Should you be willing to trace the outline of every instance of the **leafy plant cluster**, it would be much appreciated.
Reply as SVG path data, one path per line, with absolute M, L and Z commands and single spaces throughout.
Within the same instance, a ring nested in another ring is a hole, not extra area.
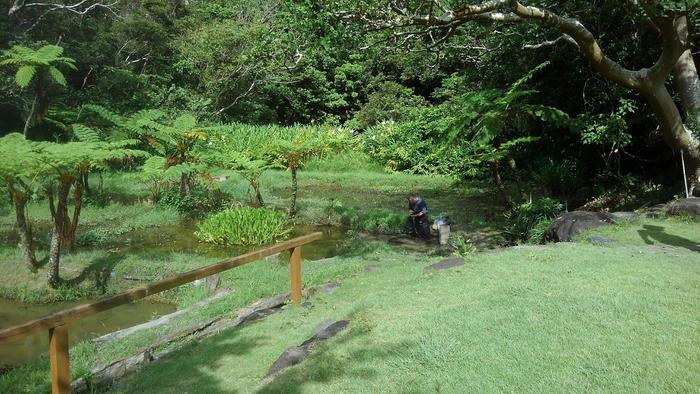
M 259 245 L 275 241 L 284 238 L 290 231 L 290 227 L 285 219 L 285 215 L 278 210 L 266 208 L 251 208 L 246 207 L 235 209 L 228 209 L 212 215 L 199 224 L 196 235 L 201 241 L 219 244 L 234 245 Z
M 186 196 L 181 196 L 179 188 L 173 187 L 164 191 L 160 196 L 158 203 L 161 205 L 173 208 L 183 215 L 190 217 L 202 217 L 211 212 L 216 212 L 221 210 L 232 203 L 230 197 L 217 188 L 209 188 L 204 185 L 197 183 L 190 192 Z
M 514 242 L 536 243 L 541 243 L 545 241 L 546 232 L 549 225 L 554 218 L 562 212 L 563 208 L 562 204 L 558 201 L 551 198 L 544 197 L 523 204 L 513 205 L 506 214 L 506 218 L 509 224 L 504 233 Z
M 403 232 L 406 219 L 406 215 L 382 208 L 362 208 L 338 206 L 334 209 L 339 215 L 339 221 L 344 225 L 349 226 L 353 231 L 375 234 L 399 234 Z

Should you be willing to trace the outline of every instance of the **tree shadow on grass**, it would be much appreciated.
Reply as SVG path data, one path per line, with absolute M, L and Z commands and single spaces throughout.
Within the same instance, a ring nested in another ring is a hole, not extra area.
M 94 288 L 103 294 L 106 293 L 109 279 L 110 279 L 115 266 L 124 259 L 123 255 L 110 254 L 106 256 L 95 259 L 76 277 L 64 281 L 65 284 L 69 286 L 78 286 L 87 280 L 94 281 Z
M 232 329 L 201 341 L 190 342 L 169 356 L 146 367 L 127 379 L 126 387 L 116 387 L 119 392 L 131 393 L 154 392 L 170 392 L 175 393 L 184 392 L 216 394 L 221 393 L 238 393 L 234 388 L 225 387 L 223 382 L 215 377 L 219 373 L 217 369 L 229 363 L 234 369 L 236 361 L 230 357 L 250 355 L 268 338 L 261 336 L 242 339 L 239 331 Z
M 339 336 L 317 344 L 310 356 L 299 364 L 282 372 L 259 388 L 258 393 L 290 393 L 294 394 L 303 392 L 305 383 L 328 383 L 333 380 L 344 378 L 351 378 L 368 381 L 377 376 L 377 371 L 366 364 L 367 360 L 375 363 L 379 360 L 384 360 L 407 349 L 413 348 L 416 344 L 410 341 L 404 341 L 388 344 L 378 345 L 369 338 L 365 337 L 363 330 L 354 328 L 351 321 L 349 332 L 340 334 Z M 343 354 L 334 354 L 333 348 L 352 343 L 354 351 Z
M 257 356 L 263 346 L 276 338 L 283 342 L 284 333 L 275 333 L 273 338 L 261 335 L 249 337 L 242 335 L 243 331 L 236 327 L 204 340 L 190 343 L 185 345 L 167 358 L 146 367 L 116 387 L 116 391 L 128 393 L 138 393 L 152 391 L 156 388 L 158 392 L 180 392 L 184 389 L 199 393 L 237 393 L 236 387 L 227 387 L 226 380 L 218 377 L 231 370 Z M 359 327 L 353 327 L 351 321 L 349 329 L 335 337 L 317 344 L 309 357 L 298 365 L 280 373 L 272 380 L 263 380 L 263 376 L 252 377 L 260 382 L 246 389 L 266 393 L 282 392 L 287 393 L 300 393 L 305 383 L 326 383 L 336 379 L 349 378 L 369 381 L 378 374 L 375 370 L 365 365 L 367 361 L 376 362 L 401 352 L 406 349 L 415 347 L 415 343 L 406 341 L 387 345 L 379 346 L 366 335 L 367 331 Z M 352 352 L 340 354 L 332 351 L 337 346 L 351 344 Z M 268 359 L 266 363 L 265 371 L 274 363 L 275 359 Z M 299 344 L 290 342 L 290 346 Z
M 651 225 L 643 225 L 642 229 L 638 230 L 639 235 L 645 243 L 650 245 L 654 244 L 654 241 L 671 246 L 684 248 L 694 252 L 700 252 L 700 241 L 694 241 L 675 235 L 665 232 L 665 228 L 661 226 Z

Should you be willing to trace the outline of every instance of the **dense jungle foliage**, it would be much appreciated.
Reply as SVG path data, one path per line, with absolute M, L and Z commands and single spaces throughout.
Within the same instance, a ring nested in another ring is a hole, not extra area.
M 307 1 L 284 2 L 275 0 L 195 1 L 165 0 L 63 3 L 27 3 L 22 0 L 0 1 L 0 106 L 5 162 L 0 173 L 15 206 L 29 268 L 36 269 L 31 229 L 24 206 L 31 199 L 46 200 L 54 221 L 50 267 L 58 266 L 60 247 L 73 249 L 82 202 L 100 204 L 103 173 L 115 170 L 133 171 L 139 181 L 148 184 L 151 202 L 172 206 L 184 214 L 198 215 L 231 206 L 211 175 L 213 168 L 239 171 L 250 183 L 248 206 L 265 206 L 259 177 L 271 167 L 291 171 L 292 191 L 288 217 L 297 214 L 298 172 L 313 157 L 329 157 L 343 151 L 360 152 L 387 171 L 448 175 L 456 181 L 482 179 L 492 183 L 493 190 L 514 222 L 508 232 L 516 239 L 540 238 L 541 222 L 566 208 L 605 209 L 634 208 L 668 199 L 683 192 L 681 153 L 675 141 L 669 142 L 659 107 L 641 87 L 630 89 L 603 68 L 593 66 L 567 41 L 581 39 L 574 29 L 555 41 L 557 31 L 541 25 L 522 23 L 522 10 L 504 14 L 512 23 L 493 23 L 498 14 L 486 13 L 480 21 L 469 21 L 470 9 L 459 2 Z M 669 16 L 683 23 L 687 47 L 692 49 L 699 12 L 696 2 L 567 2 L 561 6 L 533 0 L 532 5 L 552 8 L 558 15 L 577 18 L 611 58 L 630 68 L 650 67 L 666 54 L 670 40 L 662 39 Z M 669 69 L 662 77 L 691 130 L 687 141 L 696 141 L 693 110 L 676 94 Z M 518 2 L 494 1 L 493 13 Z M 689 149 L 690 179 L 696 150 Z M 89 185 L 90 174 L 99 174 L 99 185 Z M 425 30 L 409 30 L 423 23 Z
M 493 162 L 503 162 L 503 181 L 536 181 L 542 193 L 568 198 L 578 205 L 613 188 L 651 190 L 661 182 L 679 182 L 679 154 L 666 147 L 656 130 L 657 124 L 642 97 L 601 78 L 572 47 L 557 45 L 533 49 L 522 48 L 555 34 L 531 25 L 468 24 L 445 45 L 433 47 L 414 43 L 401 46 L 384 42 L 385 32 L 374 32 L 343 17 L 343 12 L 359 7 L 355 2 L 305 1 L 297 2 L 257 1 L 120 1 L 108 7 L 97 7 L 81 15 L 66 10 L 27 6 L 7 15 L 8 10 L 20 3 L 4 0 L 0 20 L 0 47 L 9 50 L 4 57 L 16 59 L 0 68 L 1 133 L 20 132 L 27 126 L 30 139 L 67 141 L 78 137 L 68 124 L 94 122 L 85 105 L 99 105 L 116 114 L 131 115 L 143 110 L 157 110 L 162 118 L 174 119 L 185 111 L 203 125 L 222 123 L 341 125 L 365 138 L 362 146 L 392 170 L 422 173 L 440 172 L 460 177 L 491 176 Z M 658 35 L 641 21 L 637 11 L 623 2 L 570 2 L 554 10 L 575 16 L 597 35 L 607 55 L 630 67 L 651 66 L 658 55 Z M 516 93 L 509 87 L 533 69 L 539 70 Z M 33 62 L 42 65 L 30 72 Z

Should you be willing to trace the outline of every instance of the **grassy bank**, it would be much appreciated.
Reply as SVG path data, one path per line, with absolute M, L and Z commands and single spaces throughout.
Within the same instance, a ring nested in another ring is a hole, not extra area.
M 431 273 L 424 268 L 441 258 L 377 247 L 364 254 L 304 263 L 304 287 L 335 280 L 342 284 L 334 293 L 315 295 L 310 308 L 293 306 L 256 324 L 229 331 L 196 344 L 187 344 L 172 356 L 133 375 L 117 386 L 116 392 L 181 392 L 183 387 L 197 387 L 197 392 L 357 392 L 362 391 L 407 392 L 480 390 L 493 391 L 631 391 L 639 387 L 654 391 L 691 391 L 700 384 L 700 333 L 697 329 L 697 311 L 700 306 L 700 268 L 695 247 L 700 243 L 700 231 L 695 223 L 673 220 L 646 220 L 607 228 L 581 236 L 578 243 L 528 246 L 472 255 L 461 268 Z M 257 299 L 288 290 L 288 271 L 285 263 L 266 261 L 242 267 L 223 275 L 224 287 L 234 289 L 234 293 L 178 318 L 166 327 L 140 332 L 98 349 L 88 341 L 75 345 L 70 352 L 74 378 L 83 376 L 93 367 L 127 356 L 160 338 L 215 316 L 226 314 Z M 350 318 L 351 328 L 320 346 L 311 358 L 267 384 L 259 383 L 272 363 L 285 348 L 302 343 L 321 320 Z M 49 384 L 46 358 L 0 375 L 0 392 L 34 392 L 46 390 Z M 593 236 L 606 239 L 606 244 L 592 244 L 588 239 Z M 364 269 L 368 264 L 377 267 L 368 273 Z
M 696 223 L 646 221 L 607 228 L 597 235 L 612 241 L 605 245 L 595 245 L 585 241 L 537 247 L 522 247 L 471 256 L 463 267 L 429 274 L 423 268 L 436 260 L 418 255 L 386 253 L 370 262 L 380 268 L 345 279 L 333 294 L 317 296 L 311 308 L 292 307 L 259 323 L 186 346 L 173 357 L 148 367 L 122 383 L 115 392 L 181 392 L 183 387 L 196 387 L 197 392 L 433 392 L 493 391 L 622 392 L 694 392 L 700 385 L 700 335 L 697 312 L 700 307 L 700 267 L 697 250 L 690 246 L 700 244 L 700 232 Z M 287 347 L 298 345 L 311 335 L 315 326 L 325 319 L 350 319 L 350 328 L 319 346 L 307 361 L 285 372 L 269 384 L 260 383 L 270 365 Z M 644 238 L 650 226 L 662 228 L 667 237 Z

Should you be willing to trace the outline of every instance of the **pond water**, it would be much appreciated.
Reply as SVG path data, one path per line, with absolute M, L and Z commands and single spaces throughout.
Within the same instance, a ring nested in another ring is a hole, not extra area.
M 258 245 L 239 246 L 216 245 L 200 242 L 194 234 L 197 224 L 197 220 L 182 220 L 180 222 L 155 228 L 140 229 L 133 231 L 109 244 L 101 245 L 99 249 L 107 248 L 116 253 L 144 255 L 145 254 L 157 254 L 178 253 L 195 254 L 214 258 L 223 259 L 253 251 L 262 248 Z M 319 231 L 323 233 L 323 237 L 319 240 L 302 248 L 303 259 L 314 260 L 332 257 L 338 255 L 340 246 L 344 240 L 347 228 L 343 227 L 303 225 L 295 227 L 289 237 L 291 238 Z
M 150 320 L 154 317 L 172 313 L 176 309 L 174 305 L 144 301 L 124 305 L 114 308 L 108 313 L 100 313 L 80 320 L 68 325 L 69 329 L 69 342 L 72 343 L 89 338 L 95 338 L 104 334 L 133 326 Z M 88 301 L 54 303 L 50 304 L 28 304 L 12 300 L 0 299 L 0 328 L 4 328 L 53 313 Z M 48 351 L 48 331 L 37 331 L 35 334 L 0 344 L 0 365 L 16 365 L 36 358 L 41 354 Z
M 258 246 L 245 247 L 231 246 L 216 246 L 198 242 L 193 232 L 197 222 L 191 221 L 184 221 L 173 225 L 135 231 L 107 246 L 113 251 L 126 254 L 167 253 L 173 252 L 198 254 L 223 259 L 261 248 Z M 176 311 L 175 305 L 143 301 L 118 307 L 107 313 L 102 313 L 83 319 L 74 325 L 69 325 L 70 341 L 73 342 L 96 337 L 150 320 L 155 317 Z M 86 301 L 45 304 L 30 304 L 0 298 L 0 328 L 8 327 L 76 305 Z M 15 365 L 35 358 L 48 350 L 48 332 L 37 332 L 37 334 L 19 339 L 0 345 L 0 365 Z M 302 250 L 304 259 L 315 260 L 336 256 L 347 229 L 324 226 L 298 226 L 290 236 L 292 237 L 320 230 L 324 235 L 322 239 L 306 246 Z

